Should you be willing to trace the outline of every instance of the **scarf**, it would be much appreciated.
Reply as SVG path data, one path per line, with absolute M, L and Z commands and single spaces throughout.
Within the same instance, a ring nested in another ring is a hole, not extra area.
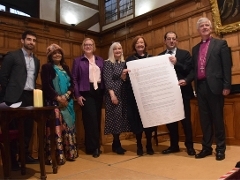
M 55 90 L 58 94 L 62 95 L 66 93 L 67 93 L 68 89 L 70 86 L 70 78 L 67 74 L 65 70 L 61 70 L 55 65 L 54 64 L 55 73 L 56 71 L 56 76 L 53 80 L 53 85 L 55 89 Z M 73 106 L 73 100 L 71 97 L 68 102 L 68 106 L 64 108 L 61 108 L 60 110 L 64 120 L 69 128 L 71 129 L 74 127 L 75 121 L 75 114 Z

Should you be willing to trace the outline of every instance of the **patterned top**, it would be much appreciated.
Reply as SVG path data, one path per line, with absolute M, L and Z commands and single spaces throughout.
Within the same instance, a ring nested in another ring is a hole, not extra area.
M 117 63 L 119 62 L 113 63 L 110 61 L 105 61 L 103 69 L 103 76 L 106 88 L 106 97 L 105 95 L 106 101 L 106 112 L 105 125 L 105 129 L 104 133 L 107 134 L 119 134 L 123 132 L 129 132 L 130 130 L 130 126 L 127 120 L 127 109 L 126 98 L 125 87 L 125 83 L 121 78 L 121 73 L 125 66 L 124 62 Z M 109 90 L 113 90 L 119 102 L 119 104 L 117 105 L 113 104 L 110 97 Z

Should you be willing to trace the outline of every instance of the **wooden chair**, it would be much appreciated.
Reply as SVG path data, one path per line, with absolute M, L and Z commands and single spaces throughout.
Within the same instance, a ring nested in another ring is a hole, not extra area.
M 155 145 L 158 146 L 158 136 L 168 135 L 169 133 L 170 132 L 160 131 L 159 131 L 157 126 L 156 126 L 153 132 L 153 137 L 155 141 Z
M 4 138 L 2 134 L 1 129 L 0 130 L 0 144 L 1 156 L 3 168 L 3 170 L 4 174 L 7 170 L 7 166 L 8 168 L 11 164 L 10 165 L 11 161 L 11 160 L 6 158 L 5 153 L 6 152 L 3 144 L 3 140 Z M 9 133 L 10 142 L 14 141 L 18 141 L 19 137 L 19 131 L 17 130 L 10 130 Z

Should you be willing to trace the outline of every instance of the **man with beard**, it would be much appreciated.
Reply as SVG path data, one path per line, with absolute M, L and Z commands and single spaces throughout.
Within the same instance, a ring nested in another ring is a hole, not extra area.
M 22 48 L 15 51 L 8 52 L 4 58 L 2 64 L 0 76 L 0 84 L 2 88 L 3 97 L 3 101 L 9 106 L 14 103 L 18 102 L 22 102 L 21 107 L 33 106 L 33 90 L 36 85 L 36 81 L 39 71 L 40 65 L 40 61 L 34 56 L 33 51 L 35 47 L 36 41 L 36 34 L 31 31 L 25 31 L 22 35 L 21 42 L 23 46 Z M 28 149 L 30 140 L 32 135 L 33 125 L 33 119 L 28 118 L 24 122 L 24 134 L 26 159 L 26 163 L 31 164 L 38 162 L 30 156 Z M 11 144 L 11 152 L 12 170 L 18 170 L 20 169 L 15 156 L 17 153 L 16 148 L 16 144 Z M 10 124 L 10 129 L 16 128 L 17 121 L 13 120 Z

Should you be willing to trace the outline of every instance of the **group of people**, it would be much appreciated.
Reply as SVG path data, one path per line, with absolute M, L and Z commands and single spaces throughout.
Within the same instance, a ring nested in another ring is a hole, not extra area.
M 126 62 L 142 59 L 147 62 L 147 58 L 153 56 L 147 53 L 147 43 L 143 36 L 137 36 L 133 39 L 132 46 L 133 54 L 124 60 L 123 49 L 119 42 L 115 42 L 110 46 L 107 61 L 94 54 L 96 47 L 94 40 L 90 38 L 84 38 L 82 45 L 83 55 L 74 59 L 71 71 L 64 61 L 64 51 L 58 44 L 51 44 L 47 49 L 47 63 L 42 65 L 41 72 L 42 87 L 45 105 L 59 107 L 55 109 L 56 125 L 56 139 L 59 164 L 64 164 L 66 160 L 72 161 L 78 157 L 76 143 L 75 114 L 73 104 L 74 97 L 81 107 L 83 123 L 85 132 L 85 154 L 91 154 L 95 159 L 101 155 L 100 144 L 101 109 L 104 101 L 106 112 L 104 133 L 113 135 L 112 151 L 118 154 L 123 154 L 127 151 L 122 146 L 120 140 L 120 134 L 124 132 L 132 132 L 136 135 L 137 149 L 137 155 L 141 157 L 144 153 L 142 142 L 143 130 L 146 136 L 146 153 L 150 155 L 154 154 L 151 141 L 153 132 L 157 127 L 144 128 L 142 124 L 141 119 L 131 84 L 129 73 Z M 216 150 L 216 160 L 224 160 L 226 147 L 225 140 L 225 132 L 223 116 L 224 97 L 230 93 L 231 81 L 231 68 L 232 64 L 231 53 L 225 40 L 216 39 L 211 36 L 212 26 L 210 20 L 204 17 L 198 20 L 197 29 L 201 37 L 201 42 L 192 48 L 192 57 L 189 51 L 177 48 L 177 34 L 171 30 L 164 35 L 164 42 L 167 49 L 158 55 L 170 54 L 169 61 L 174 65 L 182 95 L 185 117 L 181 122 L 186 137 L 185 142 L 187 154 L 196 158 L 203 158 L 212 154 L 213 135 L 215 134 Z M 2 64 L 0 76 L 0 82 L 5 103 L 9 105 L 21 101 L 21 107 L 33 105 L 33 92 L 40 67 L 40 61 L 32 54 L 36 43 L 36 34 L 31 31 L 25 31 L 22 36 L 21 41 L 23 45 L 21 49 L 7 53 Z M 200 122 L 203 134 L 202 143 L 202 150 L 197 155 L 194 149 L 193 144 L 191 117 L 190 100 L 194 95 L 191 83 L 193 79 L 197 96 L 200 118 Z M 162 151 L 163 155 L 180 151 L 179 146 L 178 122 L 167 124 L 170 136 L 170 147 Z M 27 162 L 34 162 L 28 151 L 28 147 L 32 132 L 33 120 L 27 120 L 25 128 Z M 50 148 L 50 132 L 48 122 L 46 128 L 46 162 L 51 165 Z M 12 156 L 12 165 L 16 165 L 16 158 Z

